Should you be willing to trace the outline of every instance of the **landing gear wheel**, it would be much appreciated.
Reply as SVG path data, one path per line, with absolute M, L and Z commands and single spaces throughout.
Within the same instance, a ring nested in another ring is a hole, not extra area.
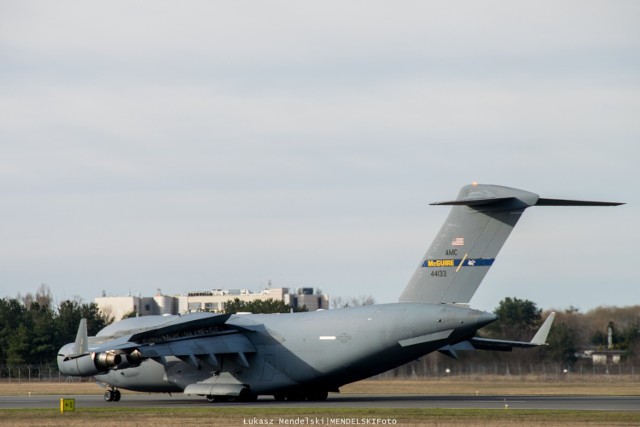
M 306 395 L 299 391 L 295 391 L 288 394 L 287 395 L 287 401 L 297 402 L 306 400 Z
M 115 402 L 120 401 L 121 396 L 121 392 L 119 390 L 115 389 L 110 389 L 104 392 L 104 399 L 106 402 L 110 402 L 115 401 Z
M 275 393 L 273 396 L 276 401 L 285 401 L 286 399 L 286 395 L 283 393 Z
M 308 393 L 307 398 L 310 401 L 325 401 L 328 397 L 328 391 L 324 390 L 313 390 Z
M 238 397 L 238 400 L 242 402 L 253 402 L 257 401 L 258 395 L 252 393 L 250 389 L 248 388 L 243 388 Z
M 212 403 L 216 401 L 214 396 L 212 395 L 207 395 L 206 398 L 208 402 Z

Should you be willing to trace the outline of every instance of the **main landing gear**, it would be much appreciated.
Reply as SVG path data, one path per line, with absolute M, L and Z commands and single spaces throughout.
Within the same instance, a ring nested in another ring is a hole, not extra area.
M 254 402 L 258 400 L 258 395 L 252 393 L 249 388 L 243 388 L 238 396 L 216 395 L 207 395 L 206 397 L 207 401 L 211 403 L 216 402 Z
M 279 392 L 274 394 L 274 399 L 277 401 L 325 401 L 328 397 L 328 391 L 320 389 L 316 390 L 315 389 L 311 390 L 300 390 L 285 392 Z
M 114 402 L 120 401 L 121 396 L 121 392 L 119 390 L 115 389 L 110 389 L 104 392 L 104 400 L 107 402 L 116 401 Z

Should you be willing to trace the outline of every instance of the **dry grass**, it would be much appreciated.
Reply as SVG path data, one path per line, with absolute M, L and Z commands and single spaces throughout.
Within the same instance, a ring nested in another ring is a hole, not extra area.
M 199 425 L 237 426 L 244 425 L 260 425 L 259 421 L 273 421 L 274 425 L 310 425 L 312 420 L 318 425 L 332 425 L 329 419 L 337 419 L 352 423 L 368 420 L 391 420 L 402 426 L 425 425 L 472 427 L 487 426 L 640 426 L 640 411 L 575 411 L 448 409 L 338 408 L 276 408 L 218 407 L 205 405 L 197 408 L 144 408 L 118 407 L 116 411 L 112 408 L 78 408 L 76 412 L 61 414 L 56 409 L 16 410 L 0 410 L 0 425 L 15 426 L 75 426 L 98 425 L 102 426 Z M 463 394 L 502 395 L 517 394 L 540 395 L 640 395 L 640 381 L 631 378 L 615 377 L 616 382 L 605 378 L 577 379 L 545 381 L 538 378 L 481 377 L 477 378 L 440 378 L 425 380 L 366 380 L 342 388 L 343 393 L 418 394 L 434 395 Z M 63 395 L 102 394 L 103 389 L 93 383 L 23 382 L 1 382 L 0 395 L 33 395 L 42 394 Z
M 640 422 L 640 413 L 615 411 L 608 412 L 576 411 L 539 411 L 439 409 L 342 409 L 331 408 L 319 409 L 230 408 L 150 409 L 121 408 L 117 410 L 91 408 L 63 414 L 52 410 L 34 410 L 30 411 L 10 410 L 0 411 L 0 424 L 14 426 L 83 426 L 90 425 L 111 426 L 188 425 L 214 425 L 223 426 L 258 425 L 270 422 L 274 425 L 335 425 L 337 420 L 341 420 L 343 424 L 363 424 L 387 421 L 386 425 L 429 425 L 474 427 L 491 425 L 497 426 L 637 426 Z
M 94 382 L 5 382 L 0 382 L 0 396 L 13 396 L 34 395 L 90 395 L 94 394 L 98 395 L 103 393 L 104 389 L 100 387 Z M 122 393 L 132 393 L 124 391 Z
M 537 376 L 480 376 L 472 378 L 464 377 L 443 377 L 430 379 L 366 380 L 347 385 L 341 388 L 341 393 L 444 395 L 544 395 L 576 395 L 580 396 L 599 395 L 613 396 L 618 395 L 640 395 L 640 376 L 610 376 L 592 377 L 570 376 L 562 380 L 554 379 L 543 379 Z

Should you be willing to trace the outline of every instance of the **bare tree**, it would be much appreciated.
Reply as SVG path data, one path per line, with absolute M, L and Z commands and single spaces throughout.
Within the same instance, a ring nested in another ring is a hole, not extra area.
M 339 296 L 331 298 L 330 305 L 331 303 L 331 308 L 335 309 L 352 307 L 368 305 L 372 305 L 376 303 L 372 295 L 361 295 L 357 297 L 344 298 Z
M 35 295 L 28 291 L 24 296 L 18 295 L 18 299 L 20 300 L 27 310 L 29 310 L 34 302 L 38 304 L 41 308 L 52 308 L 53 297 L 49 286 L 42 282 L 36 291 Z

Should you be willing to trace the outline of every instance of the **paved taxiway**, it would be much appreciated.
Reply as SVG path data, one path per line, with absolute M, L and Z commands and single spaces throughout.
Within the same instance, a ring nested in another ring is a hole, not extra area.
M 640 411 L 640 396 L 488 396 L 466 396 L 378 395 L 360 394 L 338 395 L 332 394 L 326 402 L 277 402 L 270 398 L 265 397 L 250 403 L 208 403 L 203 397 L 178 395 L 125 395 L 120 402 L 105 402 L 101 395 L 58 396 L 54 395 L 4 396 L 0 397 L 0 409 L 17 408 L 59 408 L 60 397 L 76 399 L 76 408 L 91 407 L 134 407 L 138 408 L 210 406 L 214 407 L 237 406 L 248 407 L 311 408 L 372 408 L 446 408 L 461 409 L 466 408 L 489 409 L 504 409 L 506 404 L 511 409 L 588 410 L 633 410 Z

